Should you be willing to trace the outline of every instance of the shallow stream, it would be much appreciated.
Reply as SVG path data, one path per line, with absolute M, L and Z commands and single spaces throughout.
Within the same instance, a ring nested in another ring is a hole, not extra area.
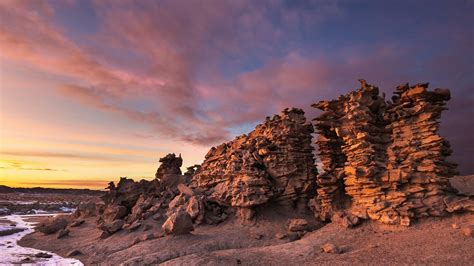
M 55 214 L 34 214 L 32 215 L 11 215 L 0 217 L 1 220 L 0 225 L 0 231 L 5 231 L 17 228 L 25 228 L 25 230 L 23 231 L 3 236 L 0 236 L 0 265 L 79 265 L 83 265 L 79 260 L 60 257 L 59 255 L 46 251 L 30 248 L 21 247 L 16 243 L 24 236 L 33 232 L 34 222 L 27 222 L 26 219 L 43 216 L 52 216 Z M 51 255 L 51 258 L 39 258 L 34 255 L 39 253 L 45 253 Z M 14 226 L 10 225 L 12 224 L 17 224 Z

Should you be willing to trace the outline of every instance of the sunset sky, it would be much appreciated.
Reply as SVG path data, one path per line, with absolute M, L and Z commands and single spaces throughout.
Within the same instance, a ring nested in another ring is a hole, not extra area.
M 216 1 L 114 1 L 64 0 L 46 1 L 0 0 L 0 184 L 12 186 L 85 187 L 102 189 L 109 180 L 116 180 L 121 176 L 152 179 L 160 157 L 172 152 L 182 154 L 185 166 L 201 163 L 210 147 L 249 131 L 261 120 L 287 107 L 303 107 L 309 120 L 317 114 L 309 104 L 325 99 L 331 99 L 358 87 L 357 79 L 364 78 L 390 96 L 394 87 L 402 83 L 430 82 L 430 88 L 451 88 L 452 98 L 448 105 L 450 110 L 443 114 L 441 134 L 451 142 L 455 153 L 450 159 L 458 163 L 462 174 L 474 174 L 474 1 L 455 0 L 447 1 L 271 1 L 258 0 Z

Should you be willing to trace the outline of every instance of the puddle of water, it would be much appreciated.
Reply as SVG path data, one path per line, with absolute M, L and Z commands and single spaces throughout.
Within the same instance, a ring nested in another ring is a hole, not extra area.
M 34 215 L 8 215 L 1 218 L 11 221 L 12 223 L 16 223 L 16 226 L 10 228 L 27 228 L 24 231 L 9 235 L 0 237 L 0 264 L 3 265 L 60 265 L 83 265 L 79 260 L 60 257 L 59 255 L 46 251 L 30 248 L 21 247 L 16 243 L 24 236 L 33 232 L 33 228 L 34 222 L 27 222 L 23 220 L 26 218 L 45 216 L 52 216 L 55 214 L 38 214 Z M 34 255 L 41 252 L 47 253 L 53 256 L 50 258 L 35 258 Z M 35 262 L 27 263 L 20 263 L 23 259 L 30 258 Z

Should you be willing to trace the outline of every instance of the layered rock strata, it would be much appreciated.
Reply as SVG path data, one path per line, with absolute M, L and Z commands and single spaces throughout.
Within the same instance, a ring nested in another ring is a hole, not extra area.
M 238 136 L 234 140 L 212 148 L 205 157 L 205 160 L 194 176 L 192 181 L 193 185 L 205 191 L 208 199 L 215 202 L 219 205 L 234 208 L 238 216 L 246 220 L 253 218 L 255 206 L 273 202 L 291 209 L 304 209 L 308 200 L 307 196 L 310 192 L 317 172 L 315 166 L 311 142 L 313 129 L 311 124 L 306 121 L 303 110 L 297 109 L 285 109 L 282 113 L 271 118 L 267 117 L 266 121 L 258 126 L 247 135 Z
M 452 153 L 448 142 L 438 134 L 441 112 L 447 109 L 445 105 L 450 98 L 450 93 L 448 89 L 436 89 L 432 91 L 427 91 L 428 83 L 412 86 L 406 84 L 398 87 L 392 98 L 393 102 L 389 106 L 385 115 L 385 119 L 390 122 L 392 142 L 387 149 L 388 160 L 386 173 L 383 177 L 383 181 L 390 184 L 389 190 L 390 196 L 385 199 L 393 210 L 389 217 L 395 222 L 400 218 L 400 222 L 409 224 L 410 219 L 428 216 L 441 216 L 445 214 L 446 208 L 445 197 L 454 193 L 449 183 L 449 178 L 457 174 L 456 165 L 445 159 Z
M 428 216 L 442 216 L 448 211 L 471 208 L 472 199 L 455 197 L 448 180 L 456 173 L 456 164 L 445 160 L 451 153 L 448 142 L 438 135 L 439 119 L 442 111 L 446 110 L 445 103 L 451 97 L 448 89 L 427 90 L 428 84 L 418 84 L 411 87 L 407 84 L 399 87 L 392 98 L 393 102 L 386 102 L 379 94 L 378 88 L 361 80 L 361 88 L 332 101 L 322 101 L 312 106 L 323 111 L 322 115 L 315 119 L 315 127 L 319 135 L 317 142 L 324 172 L 317 177 L 317 195 L 310 204 L 316 215 L 324 220 L 339 219 L 343 216 L 349 217 L 349 224 L 358 222 L 358 218 L 378 220 L 390 224 L 409 225 L 413 219 Z
M 363 83 L 361 88 L 346 95 L 340 96 L 337 100 L 329 101 L 322 101 L 312 106 L 324 111 L 322 115 L 315 119 L 315 126 L 319 135 L 317 141 L 321 161 L 325 172 L 318 176 L 317 180 L 319 187 L 317 191 L 317 196 L 311 205 L 323 220 L 329 220 L 335 212 L 346 207 L 348 203 L 347 195 L 357 204 L 373 208 L 373 204 L 381 194 L 382 185 L 380 180 L 385 168 L 385 148 L 389 140 L 385 122 L 382 115 L 386 107 L 385 100 L 378 95 L 379 91 L 377 87 Z

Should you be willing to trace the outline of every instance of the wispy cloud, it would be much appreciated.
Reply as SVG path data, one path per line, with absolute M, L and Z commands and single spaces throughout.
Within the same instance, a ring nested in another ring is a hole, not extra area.
M 35 182 L 33 181 L 24 181 L 16 183 L 15 186 L 22 187 L 22 186 L 31 187 L 35 186 L 50 187 L 73 188 L 84 188 L 105 189 L 110 181 L 102 180 L 92 180 L 88 178 L 84 178 L 83 180 L 43 180 Z
M 472 16 L 465 11 L 473 8 L 471 3 L 457 2 L 453 4 L 438 2 L 429 7 L 416 1 L 395 5 L 391 3 L 361 3 L 361 8 L 354 9 L 352 4 L 334 1 L 288 1 L 282 0 L 260 1 L 193 1 L 92 1 L 92 8 L 98 24 L 87 34 L 78 35 L 58 18 L 59 9 L 54 1 L 7 1 L 0 1 L 0 42 L 1 56 L 61 77 L 61 84 L 56 91 L 66 102 L 75 101 L 105 113 L 110 113 L 136 123 L 147 125 L 158 138 L 180 140 L 195 144 L 211 145 L 229 139 L 232 129 L 247 126 L 286 107 L 304 107 L 310 117 L 315 113 L 309 106 L 313 101 L 335 97 L 356 87 L 355 81 L 362 77 L 389 93 L 398 83 L 431 81 L 434 86 L 452 87 L 453 91 L 451 110 L 445 115 L 451 126 L 445 132 L 454 145 L 455 159 L 462 162 L 466 171 L 474 171 L 473 164 L 466 161 L 470 154 L 468 142 L 473 139 L 455 128 L 454 121 L 474 131 L 472 123 L 466 123 L 472 116 L 473 59 Z M 57 154 L 58 157 L 81 158 L 93 158 L 87 155 Z M 400 8 L 405 15 L 400 17 Z
M 1 150 L 0 154 L 5 156 L 26 157 L 31 157 L 54 158 L 74 159 L 81 160 L 89 160 L 112 161 L 130 161 L 134 159 L 128 157 L 127 159 L 116 157 L 112 155 L 104 155 L 95 153 L 91 154 L 80 153 L 76 154 L 69 153 L 53 152 L 33 150 L 23 150 L 19 151 L 15 150 Z
M 23 170 L 40 171 L 64 171 L 66 170 L 61 170 L 49 168 L 40 168 L 24 167 L 4 167 L 3 165 L 0 169 L 8 169 Z

